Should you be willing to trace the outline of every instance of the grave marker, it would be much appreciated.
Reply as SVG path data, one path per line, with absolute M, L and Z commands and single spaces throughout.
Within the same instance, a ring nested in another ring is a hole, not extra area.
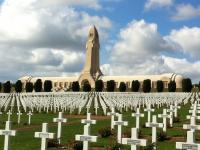
M 199 150 L 200 148 L 200 144 L 193 143 L 195 142 L 195 140 L 194 131 L 187 131 L 187 141 L 185 142 L 176 142 L 176 148 L 178 149 L 182 149 L 195 150 Z
M 152 129 L 152 143 L 155 143 L 156 142 L 157 134 L 157 128 L 163 128 L 163 123 L 159 123 L 158 124 L 156 115 L 153 115 L 153 119 L 151 123 L 147 122 L 146 125 L 146 127 L 151 127 Z
M 63 118 L 63 113 L 61 112 L 59 112 L 59 114 L 58 118 L 54 118 L 53 121 L 53 122 L 57 122 L 58 124 L 57 137 L 59 144 L 61 143 L 61 139 L 62 127 L 62 123 L 66 123 L 67 121 L 67 119 Z
M 83 150 L 89 150 L 89 142 L 96 142 L 97 140 L 97 136 L 91 136 L 90 133 L 90 125 L 88 124 L 86 125 L 84 125 L 84 134 L 82 135 L 75 135 L 75 140 L 78 141 L 83 141 Z
M 21 114 L 20 109 L 17 114 L 18 116 L 18 124 L 20 124 L 21 117 L 22 113 Z
M 48 129 L 47 125 L 49 125 L 47 123 L 43 123 L 42 126 L 42 132 L 35 132 L 35 137 L 37 138 L 41 138 L 41 150 L 46 150 L 47 148 L 47 139 L 53 139 L 54 137 L 54 133 L 48 133 Z
M 140 108 L 137 108 L 137 109 L 136 113 L 132 113 L 132 116 L 135 117 L 136 117 L 136 127 L 139 131 L 140 125 L 140 117 L 144 117 L 144 114 L 140 113 Z
M 131 150 L 136 150 L 137 149 L 137 145 L 142 146 L 146 146 L 146 142 L 148 142 L 144 139 L 138 139 L 138 133 L 137 128 L 132 128 L 131 131 L 131 138 L 122 138 L 122 144 L 132 145 L 131 146 Z
M 117 130 L 118 135 L 117 133 L 117 139 L 118 143 L 119 143 L 123 142 L 121 140 L 122 130 L 122 126 L 127 126 L 128 124 L 128 122 L 127 121 L 123 121 L 122 118 L 122 114 L 118 114 L 118 121 L 114 121 L 114 125 L 117 125 L 118 127 L 118 132 Z
M 111 116 L 111 129 L 114 129 L 114 119 L 117 114 L 118 116 L 118 113 L 116 113 L 114 107 L 112 107 L 112 111 L 107 113 L 107 115 Z
M 27 113 L 28 117 L 28 123 L 30 126 L 31 122 L 31 116 L 33 115 L 31 111 L 29 111 L 28 115 Z
M 6 121 L 6 125 L 5 130 L 0 130 L 0 135 L 4 135 L 5 136 L 4 141 L 4 150 L 9 150 L 9 141 L 10 143 L 9 137 L 11 136 L 15 136 L 16 135 L 16 131 L 15 130 L 11 130 L 11 122 L 10 121 Z

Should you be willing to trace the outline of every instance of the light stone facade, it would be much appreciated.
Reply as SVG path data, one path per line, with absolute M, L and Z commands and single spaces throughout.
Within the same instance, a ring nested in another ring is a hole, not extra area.
M 177 88 L 182 88 L 182 84 L 183 76 L 173 73 L 169 73 L 157 75 L 143 75 L 123 76 L 106 76 L 101 72 L 100 67 L 99 49 L 100 49 L 99 37 L 98 32 L 95 26 L 94 26 L 90 29 L 89 33 L 88 38 L 86 45 L 86 59 L 84 67 L 82 71 L 79 76 L 65 77 L 38 77 L 26 76 L 18 79 L 22 81 L 24 87 L 27 82 L 30 82 L 35 83 L 37 79 L 41 79 L 44 84 L 45 79 L 46 80 L 51 80 L 53 84 L 53 89 L 57 91 L 60 91 L 69 89 L 74 81 L 78 81 L 81 86 L 85 83 L 88 82 L 91 86 L 93 89 L 95 86 L 95 81 L 99 79 L 103 80 L 104 84 L 104 87 L 106 87 L 106 82 L 110 80 L 115 80 L 117 88 L 118 87 L 119 87 L 120 82 L 125 82 L 128 88 L 130 88 L 133 80 L 138 80 L 141 84 L 142 86 L 142 82 L 146 79 L 150 79 L 152 83 L 152 88 L 156 88 L 156 82 L 161 79 L 164 83 L 164 87 L 168 89 L 168 82 L 172 80 L 174 80 L 176 83 Z

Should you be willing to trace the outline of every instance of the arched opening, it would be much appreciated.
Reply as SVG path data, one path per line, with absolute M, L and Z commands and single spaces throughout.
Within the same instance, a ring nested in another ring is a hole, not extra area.
M 86 79 L 81 82 L 81 86 L 82 88 L 84 84 L 90 84 L 88 80 Z

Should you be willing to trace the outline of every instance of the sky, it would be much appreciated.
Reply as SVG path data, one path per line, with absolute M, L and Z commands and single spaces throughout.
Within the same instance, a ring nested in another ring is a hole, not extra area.
M 101 48 L 100 51 L 100 61 L 102 72 L 106 75 L 140 75 L 170 73 L 176 73 L 192 79 L 193 83 L 198 83 L 200 80 L 200 0 L 55 0 L 0 0 L 0 81 L 3 82 L 9 80 L 15 81 L 23 76 L 67 76 L 78 75 L 82 69 L 85 61 L 85 45 L 87 40 L 88 32 L 91 26 L 95 25 L 99 31 Z

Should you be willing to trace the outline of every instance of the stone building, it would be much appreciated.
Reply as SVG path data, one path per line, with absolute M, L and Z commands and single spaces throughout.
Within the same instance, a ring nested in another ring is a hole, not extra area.
M 130 88 L 133 80 L 138 80 L 142 86 L 142 82 L 146 79 L 150 79 L 152 83 L 152 88 L 156 88 L 156 83 L 158 80 L 162 80 L 164 84 L 164 88 L 168 88 L 168 82 L 172 80 L 174 80 L 176 83 L 177 88 L 182 88 L 182 84 L 183 76 L 173 73 L 169 73 L 157 75 L 142 75 L 122 76 L 109 76 L 103 75 L 103 74 L 100 68 L 100 64 L 99 51 L 100 47 L 98 31 L 94 25 L 90 30 L 89 32 L 88 39 L 86 45 L 86 58 L 84 67 L 82 71 L 79 76 L 65 77 L 39 77 L 25 76 L 20 78 L 19 80 L 21 80 L 23 84 L 24 88 L 27 82 L 30 82 L 35 83 L 37 79 L 41 79 L 44 84 L 45 79 L 46 80 L 51 80 L 53 84 L 53 89 L 61 90 L 65 90 L 70 88 L 73 81 L 78 81 L 81 86 L 86 82 L 90 84 L 93 89 L 95 86 L 95 81 L 99 79 L 103 80 L 105 88 L 106 86 L 107 81 L 111 80 L 115 80 L 117 88 L 118 87 L 119 87 L 120 82 L 125 82 L 128 88 Z

